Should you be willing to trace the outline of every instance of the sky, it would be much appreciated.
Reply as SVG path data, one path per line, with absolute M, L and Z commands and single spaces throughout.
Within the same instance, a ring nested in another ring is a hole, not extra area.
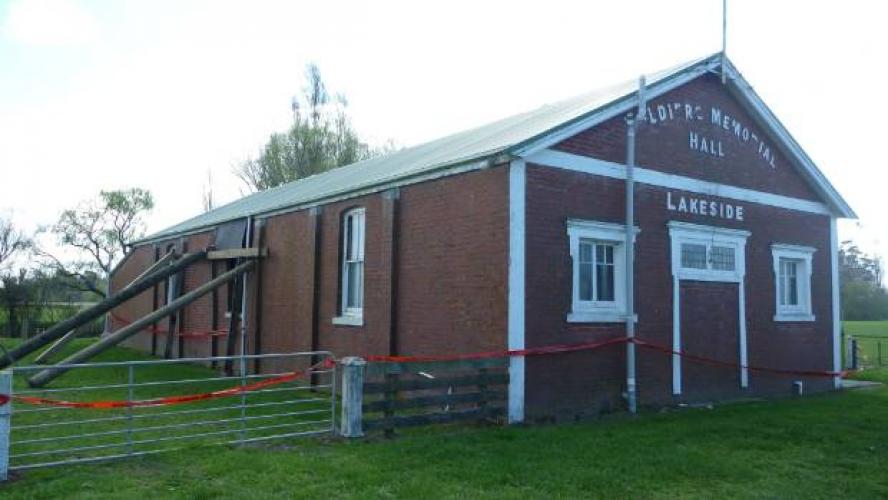
M 290 100 L 302 91 L 305 64 L 317 62 L 329 89 L 346 95 L 355 127 L 370 143 L 409 146 L 713 53 L 721 49 L 721 0 L 538 1 L 352 2 L 129 0 L 0 0 L 0 212 L 29 230 L 54 222 L 61 211 L 104 190 L 140 186 L 152 190 L 157 206 L 148 219 L 148 231 L 157 231 L 200 212 L 203 187 L 211 175 L 217 202 L 231 201 L 246 191 L 232 168 L 258 152 L 270 133 L 285 129 L 291 119 Z M 853 238 L 866 250 L 883 255 L 888 244 L 888 217 L 884 217 L 886 101 L 879 91 L 888 77 L 885 63 L 888 35 L 882 25 L 888 6 L 878 1 L 728 0 L 727 55 L 861 217 L 840 223 L 840 238 Z

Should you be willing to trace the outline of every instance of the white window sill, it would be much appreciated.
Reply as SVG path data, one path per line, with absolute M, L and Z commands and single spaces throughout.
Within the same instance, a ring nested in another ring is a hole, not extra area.
M 358 315 L 341 315 L 343 316 L 334 317 L 331 322 L 335 325 L 350 326 L 363 326 L 363 317 Z
M 586 311 L 572 312 L 568 314 L 566 319 L 568 323 L 626 323 L 626 314 L 623 312 L 614 310 L 610 311 L 604 310 L 602 311 Z M 638 322 L 638 316 L 635 314 L 635 321 Z
M 776 322 L 811 322 L 815 321 L 815 316 L 811 314 L 801 313 L 778 313 L 772 318 Z

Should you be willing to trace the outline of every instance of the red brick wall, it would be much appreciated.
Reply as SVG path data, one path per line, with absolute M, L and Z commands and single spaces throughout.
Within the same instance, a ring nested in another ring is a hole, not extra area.
M 150 245 L 138 247 L 131 251 L 118 266 L 110 279 L 110 287 L 112 294 L 120 290 L 132 281 L 154 263 L 154 248 Z M 153 301 L 153 289 L 148 289 L 132 299 L 122 304 L 111 311 L 111 330 L 115 331 L 129 323 L 136 320 L 152 311 Z M 142 350 L 150 350 L 150 341 L 151 334 L 146 330 L 130 338 L 125 345 Z
M 503 349 L 507 346 L 508 246 L 508 166 L 494 168 L 411 186 L 402 190 L 400 223 L 398 324 L 401 354 L 433 354 Z
M 425 354 L 459 352 L 504 348 L 506 335 L 506 283 L 508 240 L 507 168 L 502 167 L 405 187 L 399 193 L 397 222 L 398 242 L 397 350 L 402 354 Z M 392 209 L 384 194 L 376 194 L 324 206 L 319 217 L 321 236 L 319 327 L 319 348 L 332 351 L 338 356 L 361 354 L 389 354 L 390 345 L 392 266 Z M 265 236 L 269 255 L 263 262 L 262 341 L 264 353 L 310 350 L 313 266 L 313 238 L 311 217 L 307 210 L 269 218 Z M 364 325 L 360 326 L 337 326 L 331 321 L 338 315 L 340 231 L 342 213 L 357 206 L 366 208 Z
M 659 106 L 673 109 L 673 119 L 651 124 L 646 122 L 640 126 L 637 135 L 637 164 L 643 167 L 704 180 L 812 200 L 818 198 L 805 181 L 798 174 L 786 155 L 776 149 L 777 142 L 768 136 L 764 142 L 775 153 L 774 168 L 763 160 L 754 141 L 738 139 L 733 133 L 711 123 L 711 107 L 715 106 L 744 125 L 758 138 L 766 135 L 747 112 L 727 93 L 718 76 L 707 74 L 688 83 L 649 102 L 649 108 L 656 114 Z M 625 144 L 626 124 L 622 115 L 564 141 L 553 147 L 560 150 L 620 163 L 625 163 Z M 689 148 L 689 130 L 722 142 L 724 157 L 715 157 Z M 683 107 L 685 103 L 701 105 L 700 115 L 703 119 L 685 120 Z M 682 110 L 674 110 L 674 104 L 682 105 Z
M 672 284 L 668 220 L 751 230 L 746 251 L 747 323 L 750 364 L 780 368 L 831 370 L 831 310 L 829 218 L 745 202 L 745 221 L 716 220 L 698 215 L 666 211 L 666 189 L 637 184 L 637 225 L 642 229 L 637 239 L 636 304 L 639 317 L 638 333 L 641 338 L 672 346 Z M 617 223 L 623 223 L 625 182 L 529 164 L 527 182 L 527 284 L 526 337 L 528 346 L 591 341 L 623 336 L 623 324 L 567 324 L 566 319 L 571 300 L 571 272 L 566 220 L 572 218 Z M 529 417 L 545 417 L 558 411 L 574 411 L 580 414 L 620 405 L 625 375 L 624 348 L 610 348 L 610 354 L 596 353 L 576 356 L 575 362 L 568 357 L 527 359 L 527 404 Z M 817 321 L 809 323 L 774 323 L 775 285 L 772 269 L 771 243 L 787 243 L 815 247 L 812 281 L 812 306 Z M 672 403 L 670 356 L 640 349 L 638 361 L 639 397 L 643 404 Z M 750 394 L 789 393 L 792 378 L 752 373 Z M 725 315 L 732 315 L 730 307 L 723 304 L 731 297 L 730 287 L 714 287 L 697 308 L 721 307 Z M 733 347 L 737 345 L 732 332 L 719 332 L 718 340 Z M 808 380 L 808 388 L 827 388 L 827 379 Z M 714 323 L 701 321 L 697 328 L 701 336 L 714 328 Z M 718 349 L 700 353 L 719 357 L 727 354 Z M 708 394 L 686 394 L 684 399 L 693 400 Z M 674 196 L 692 194 L 672 190 Z M 691 342 L 689 350 L 703 345 Z M 726 376 L 739 380 L 736 372 Z M 721 397 L 736 396 L 719 391 Z M 716 201 L 731 201 L 708 196 Z
M 312 222 L 308 210 L 267 218 L 265 244 L 269 255 L 262 260 L 262 303 L 260 312 L 262 319 L 262 351 L 266 353 L 285 353 L 311 350 L 313 283 L 313 264 L 314 260 Z M 272 370 L 290 365 L 273 360 L 269 360 L 263 364 L 263 369 Z

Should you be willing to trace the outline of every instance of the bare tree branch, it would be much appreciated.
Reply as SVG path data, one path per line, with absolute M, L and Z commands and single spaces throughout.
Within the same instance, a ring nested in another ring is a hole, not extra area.
M 105 296 L 105 291 L 99 287 L 99 283 L 108 278 L 114 266 L 126 252 L 129 245 L 144 234 L 145 227 L 143 217 L 153 206 L 153 199 L 149 191 L 135 188 L 126 190 L 100 192 L 99 197 L 79 205 L 74 209 L 65 210 L 51 230 L 61 247 L 72 249 L 75 256 L 71 258 L 61 258 L 48 249 L 46 245 L 35 249 L 35 253 L 46 265 L 70 281 L 72 288 Z
M 21 231 L 16 229 L 11 220 L 0 217 L 0 266 L 7 262 L 16 253 L 29 247 L 31 243 L 29 238 Z

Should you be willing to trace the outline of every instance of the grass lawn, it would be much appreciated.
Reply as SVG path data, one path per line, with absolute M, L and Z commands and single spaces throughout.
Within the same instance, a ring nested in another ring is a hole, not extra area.
M 209 448 L 108 464 L 33 471 L 0 490 L 8 498 L 173 496 L 185 498 L 240 497 L 262 498 L 269 497 L 493 497 L 497 498 L 544 497 L 679 497 L 874 498 L 888 495 L 888 391 L 881 388 L 784 401 L 725 406 L 710 410 L 693 410 L 572 425 L 522 428 L 478 428 L 438 429 L 389 441 L 379 439 L 350 443 L 303 440 L 275 446 L 238 449 Z
M 300 439 L 259 446 L 233 447 L 199 447 L 186 451 L 110 463 L 32 470 L 0 488 L 0 496 L 7 498 L 91 498 L 98 497 L 259 498 L 274 497 L 425 498 L 548 498 L 552 497 L 659 498 L 767 497 L 772 498 L 888 498 L 888 388 L 881 387 L 794 399 L 720 406 L 712 410 L 699 409 L 644 414 L 636 418 L 619 416 L 582 424 L 509 428 L 464 426 L 426 429 L 392 440 L 377 437 L 348 443 L 333 439 Z M 870 371 L 866 374 L 888 381 L 888 371 Z
M 637 418 L 620 416 L 583 424 L 513 428 L 469 426 L 425 429 L 393 440 L 374 438 L 356 442 L 311 438 L 247 447 L 217 446 L 102 464 L 33 470 L 0 487 L 0 496 L 11 498 L 171 497 L 188 498 L 396 497 L 471 498 L 482 496 L 498 498 L 545 497 L 655 498 L 659 497 L 884 498 L 888 495 L 888 389 L 883 387 L 788 400 L 728 405 L 711 410 L 698 409 L 645 414 Z M 888 371 L 869 371 L 866 375 L 888 381 Z

